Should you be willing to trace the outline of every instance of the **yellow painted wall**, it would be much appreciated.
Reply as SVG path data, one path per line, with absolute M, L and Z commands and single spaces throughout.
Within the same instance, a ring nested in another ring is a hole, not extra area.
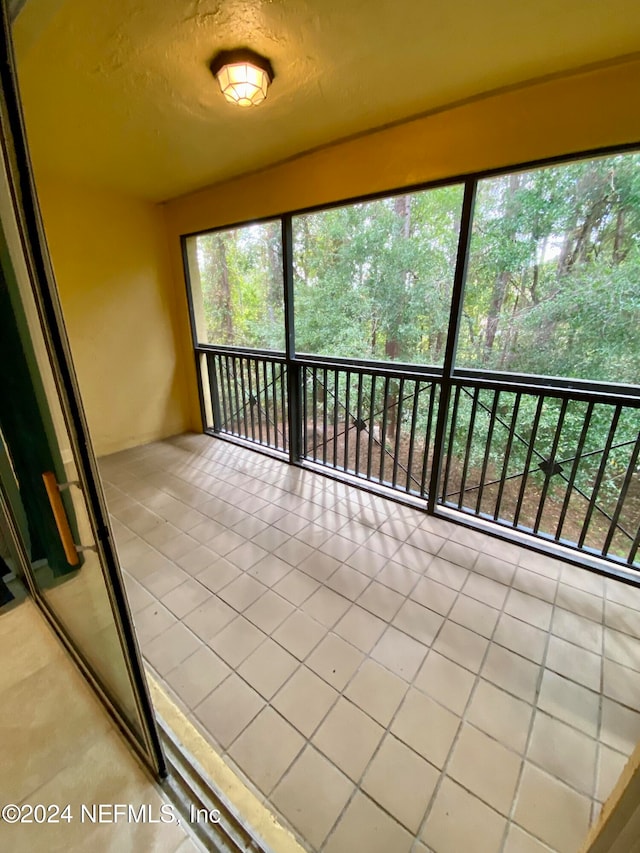
M 176 293 L 185 293 L 178 235 L 378 191 L 525 161 L 607 146 L 640 141 L 640 111 L 637 106 L 640 89 L 640 59 L 636 59 L 487 96 L 407 122 L 312 152 L 271 168 L 187 195 L 166 203 L 166 219 Z M 192 422 L 199 423 L 194 368 L 189 364 L 189 390 Z M 189 335 L 187 305 L 183 297 L 181 308 L 182 335 Z
M 185 372 L 181 356 L 186 350 L 176 338 L 176 310 L 182 310 L 169 273 L 169 261 L 161 209 L 151 203 L 115 194 L 74 186 L 62 181 L 39 179 L 37 185 L 47 238 L 90 430 L 98 456 L 185 431 L 191 426 L 186 403 Z

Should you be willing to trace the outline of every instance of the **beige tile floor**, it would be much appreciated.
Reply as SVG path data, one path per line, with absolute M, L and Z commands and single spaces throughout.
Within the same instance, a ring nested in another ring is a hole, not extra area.
M 81 805 L 131 803 L 136 809 L 145 804 L 156 819 L 164 799 L 160 789 L 143 772 L 100 704 L 31 601 L 27 600 L 0 615 L 0 642 L 2 650 L 2 666 L 0 670 L 0 729 L 2 752 L 0 779 L 0 804 L 70 806 L 71 821 L 52 823 L 9 824 L 0 820 L 0 849 L 14 853 L 64 853 L 68 851 L 153 851 L 157 853 L 196 853 L 200 850 L 181 827 L 173 824 L 119 822 L 98 824 L 80 821 Z
M 294 829 L 309 849 L 326 853 L 463 853 L 575 853 L 640 735 L 640 591 L 587 572 L 258 454 L 205 436 L 187 435 L 104 458 L 100 464 L 143 656 L 219 750 Z

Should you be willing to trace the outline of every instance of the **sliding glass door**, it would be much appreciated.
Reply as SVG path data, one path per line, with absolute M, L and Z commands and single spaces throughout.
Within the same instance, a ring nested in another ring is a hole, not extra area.
M 39 218 L 24 139 L 18 99 L 10 64 L 2 64 L 0 183 L 0 501 L 5 519 L 5 536 L 34 597 L 142 758 L 158 776 L 164 773 L 163 761 L 139 654 L 126 601 L 94 457 L 79 396 Z M 2 34 L 2 54 L 11 56 L 5 22 Z

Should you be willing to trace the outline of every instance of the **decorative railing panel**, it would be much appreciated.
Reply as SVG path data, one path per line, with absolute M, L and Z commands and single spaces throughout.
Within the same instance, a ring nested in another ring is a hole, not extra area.
M 241 438 L 277 451 L 287 451 L 289 446 L 288 431 L 288 418 L 287 367 L 284 359 L 273 356 L 252 355 L 208 350 L 206 354 L 213 419 L 211 426 L 215 432 Z
M 640 477 L 637 469 L 640 450 L 640 408 L 561 390 L 513 391 L 476 385 L 456 384 L 451 400 L 439 500 L 441 504 L 547 540 L 631 565 L 638 564 L 638 528 L 640 520 Z
M 302 399 L 302 433 L 301 456 L 307 460 L 423 499 L 428 492 L 433 446 L 434 415 L 437 411 L 438 387 L 436 379 L 386 370 L 366 370 L 313 363 L 301 365 Z

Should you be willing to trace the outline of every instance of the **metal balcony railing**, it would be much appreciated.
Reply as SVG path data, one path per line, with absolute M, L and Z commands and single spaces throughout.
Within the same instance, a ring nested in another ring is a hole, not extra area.
M 604 394 L 601 388 L 537 387 L 478 372 L 448 379 L 426 371 L 303 357 L 287 360 L 284 355 L 200 346 L 201 357 L 206 359 L 212 414 L 205 427 L 213 434 L 238 438 L 280 454 L 288 453 L 291 461 L 329 469 L 333 474 L 389 490 L 436 513 L 445 508 L 499 525 L 503 529 L 531 534 L 543 542 L 559 544 L 628 568 L 640 568 L 640 399 Z

